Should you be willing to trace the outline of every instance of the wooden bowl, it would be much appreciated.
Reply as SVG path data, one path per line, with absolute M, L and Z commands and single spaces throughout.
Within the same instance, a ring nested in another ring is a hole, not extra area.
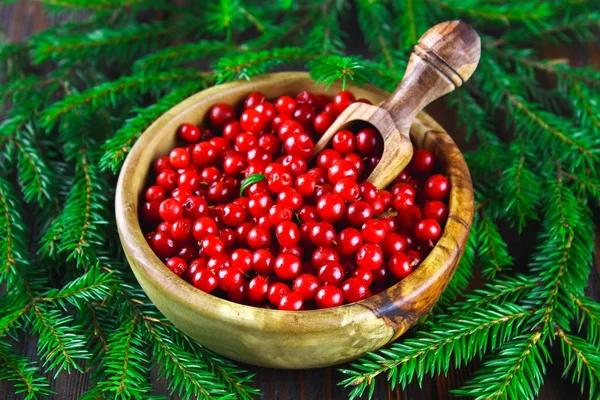
M 167 154 L 176 143 L 176 130 L 181 123 L 202 124 L 209 109 L 215 103 L 239 104 L 248 93 L 258 90 L 271 99 L 284 94 L 294 95 L 304 90 L 325 94 L 324 88 L 315 84 L 304 71 L 267 74 L 249 81 L 232 82 L 205 90 L 185 100 L 164 114 L 146 130 L 131 150 L 120 173 L 115 200 L 115 212 L 121 243 L 133 272 L 145 292 L 163 314 L 177 327 L 203 345 L 223 355 L 239 361 L 260 366 L 288 369 L 316 368 L 342 363 L 385 345 L 402 335 L 416 320 L 433 306 L 452 277 L 464 249 L 473 216 L 473 195 L 470 174 L 461 153 L 447 133 L 427 114 L 421 113 L 412 125 L 411 138 L 417 148 L 426 148 L 434 152 L 451 184 L 448 220 L 441 238 L 420 266 L 408 277 L 387 290 L 362 301 L 329 309 L 293 312 L 263 309 L 234 303 L 200 291 L 170 271 L 153 252 L 146 241 L 139 224 L 138 209 L 152 162 L 159 156 Z M 348 88 L 359 98 L 366 98 L 376 104 L 385 99 L 389 94 L 372 86 Z M 341 90 L 335 84 L 330 93 Z

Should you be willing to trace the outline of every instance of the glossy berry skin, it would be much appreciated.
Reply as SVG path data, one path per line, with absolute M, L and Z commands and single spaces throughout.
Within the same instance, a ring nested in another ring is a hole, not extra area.
M 319 268 L 318 273 L 318 278 L 320 282 L 324 285 L 332 285 L 336 286 L 340 284 L 344 277 L 344 268 L 338 263 L 330 261 L 325 262 L 323 266 Z
M 413 156 L 409 164 L 409 169 L 414 173 L 419 174 L 423 174 L 431 172 L 435 166 L 435 158 L 432 152 L 426 149 L 419 149 L 414 151 Z
M 428 178 L 423 189 L 424 194 L 428 199 L 437 200 L 442 200 L 446 198 L 449 192 L 450 188 L 449 181 L 442 175 L 438 174 L 432 176 Z
M 243 112 L 241 116 L 240 123 L 242 129 L 255 135 L 258 135 L 260 132 L 266 125 L 268 121 L 266 117 L 264 116 L 258 111 L 254 109 L 248 109 Z
M 383 261 L 383 255 L 381 249 L 377 245 L 373 244 L 365 244 L 360 247 L 356 254 L 356 261 L 359 267 L 363 268 L 367 270 L 372 271 L 378 268 L 382 265 Z
M 199 128 L 192 124 L 184 123 L 179 127 L 177 132 L 180 138 L 189 143 L 197 142 L 200 138 L 201 133 Z
M 336 249 L 340 254 L 348 256 L 354 254 L 360 247 L 363 243 L 364 239 L 363 236 L 359 230 L 355 228 L 346 228 L 338 233 L 337 238 L 337 242 Z
M 253 254 L 250 250 L 244 248 L 240 248 L 233 251 L 230 256 L 230 264 L 232 268 L 236 268 L 245 273 L 249 272 L 252 268 L 252 264 Z
M 335 110 L 339 113 L 343 111 L 351 104 L 356 101 L 355 96 L 351 92 L 347 91 L 342 91 L 335 95 L 333 102 Z
M 178 180 L 178 173 L 170 168 L 166 168 L 159 173 L 156 179 L 156 185 L 163 187 L 167 191 L 171 191 L 176 188 Z
M 384 240 L 387 234 L 387 229 L 386 224 L 382 221 L 378 219 L 372 219 L 365 222 L 362 227 L 361 231 L 364 238 L 367 242 L 374 243 L 379 243 Z
M 151 201 L 143 203 L 142 212 L 142 218 L 148 223 L 155 225 L 161 222 L 162 218 L 160 217 L 159 210 L 161 201 Z
M 256 249 L 263 248 L 267 247 L 271 245 L 271 236 L 270 232 L 260 227 L 253 227 L 248 233 L 246 240 L 251 249 Z
M 250 301 L 258 304 L 263 303 L 267 300 L 268 290 L 269 288 L 268 279 L 262 276 L 256 276 L 249 281 L 248 286 L 247 297 Z
M 383 142 L 381 137 L 379 133 L 373 128 L 367 127 L 359 131 L 356 135 L 356 150 L 365 156 L 369 156 L 378 155 L 382 153 L 383 147 Z
M 297 176 L 295 180 L 294 187 L 297 193 L 304 197 L 308 197 L 312 195 L 315 190 L 317 182 L 313 176 L 309 174 L 302 174 Z
M 158 256 L 163 257 L 170 257 L 174 255 L 176 250 L 175 243 L 170 233 L 166 232 L 158 232 L 154 234 L 151 242 L 151 246 L 154 251 Z
M 218 157 L 217 149 L 211 143 L 207 142 L 202 142 L 195 144 L 191 151 L 192 161 L 195 165 L 202 167 L 212 166 L 216 161 Z
M 223 222 L 227 225 L 234 227 L 239 225 L 246 221 L 247 217 L 245 210 L 240 206 L 234 203 L 225 205 L 223 209 L 222 218 L 223 216 Z
M 146 202 L 147 201 L 163 201 L 165 198 L 166 193 L 164 188 L 160 186 L 156 185 L 152 186 L 151 186 L 146 190 L 145 195 Z
M 203 253 L 204 254 L 210 257 L 216 257 L 222 255 L 225 249 L 225 246 L 223 242 L 218 236 L 214 235 L 207 235 L 202 240 L 201 244 Z
M 188 266 L 187 262 L 183 259 L 179 257 L 172 257 L 167 260 L 166 265 L 170 270 L 178 276 L 182 276 L 185 272 L 187 270 Z
M 334 161 L 328 169 L 328 179 L 332 184 L 336 184 L 340 180 L 346 178 L 353 180 L 356 180 L 358 177 L 358 173 L 353 164 L 349 161 L 343 159 L 339 159 L 341 160 Z
M 389 232 L 384 239 L 381 246 L 383 253 L 386 257 L 390 257 L 397 253 L 405 251 L 407 248 L 406 239 L 398 233 L 394 232 Z
M 170 232 L 174 240 L 181 243 L 185 243 L 191 241 L 193 238 L 192 231 L 193 223 L 191 219 L 187 218 L 180 218 L 171 224 Z
M 218 271 L 218 285 L 220 289 L 227 293 L 233 292 L 241 287 L 244 283 L 243 274 L 238 269 L 234 268 L 223 268 Z
M 316 159 L 316 163 L 319 168 L 327 169 L 330 168 L 333 164 L 335 162 L 343 159 L 342 155 L 338 151 L 330 149 L 326 149 L 317 155 Z
M 420 221 L 419 221 L 415 227 L 414 231 L 416 238 L 424 242 L 431 242 L 435 241 L 440 237 L 441 233 L 441 228 L 438 222 L 432 219 L 425 219 Z
M 331 113 L 323 112 L 315 116 L 313 123 L 315 130 L 321 135 L 325 133 L 333 123 L 336 117 Z
M 326 247 L 330 247 L 335 239 L 336 235 L 335 229 L 331 223 L 322 221 L 314 224 L 310 230 L 309 235 L 311 242 L 317 246 Z
M 422 214 L 424 219 L 431 219 L 435 220 L 440 224 L 444 223 L 447 219 L 448 215 L 448 207 L 442 202 L 437 200 L 433 200 L 427 202 L 423 208 Z
M 274 264 L 274 272 L 280 279 L 285 280 L 291 280 L 296 278 L 300 274 L 301 268 L 301 262 L 299 258 L 291 254 L 287 253 L 279 254 L 275 259 Z
M 195 240 L 199 241 L 204 239 L 208 235 L 216 235 L 218 232 L 217 224 L 214 220 L 208 217 L 202 217 L 195 221 L 192 230 L 192 232 Z
M 176 148 L 170 151 L 169 157 L 169 161 L 171 165 L 175 168 L 185 168 L 190 162 L 190 155 L 185 148 Z
M 293 291 L 299 295 L 305 301 L 309 301 L 313 300 L 321 284 L 319 280 L 315 275 L 305 273 L 298 276 L 295 280 L 293 284 Z
M 317 247 L 313 253 L 311 259 L 312 263 L 315 267 L 319 268 L 329 261 L 339 263 L 340 259 L 338 252 L 332 248 Z
M 372 284 L 373 280 L 373 275 L 371 271 L 361 268 L 357 268 L 352 272 L 351 276 L 358 279 L 362 280 L 367 284 L 365 285 L 369 286 Z
M 360 195 L 359 185 L 354 180 L 347 178 L 343 178 L 336 183 L 334 187 L 334 193 L 338 195 L 345 201 L 353 201 L 357 200 Z
M 209 114 L 210 122 L 213 127 L 220 128 L 231 122 L 235 121 L 236 117 L 236 113 L 234 108 L 227 104 L 216 104 L 210 109 Z
M 300 230 L 296 224 L 290 221 L 285 221 L 277 225 L 275 232 L 277 239 L 280 245 L 285 247 L 289 246 L 293 246 L 297 245 L 300 239 Z
M 271 285 L 268 290 L 268 294 L 267 294 L 269 302 L 275 305 L 278 305 L 280 300 L 282 296 L 291 292 L 291 290 L 289 286 L 285 284 L 280 282 L 276 282 Z
M 306 134 L 302 133 L 300 134 L 292 135 L 285 140 L 284 144 L 284 148 L 287 154 L 296 155 L 304 159 L 307 159 L 312 156 L 314 148 L 314 144 L 311 138 Z
M 296 109 L 297 109 L 298 105 L 297 101 L 293 98 L 289 96 L 281 96 L 276 100 L 275 105 L 277 111 L 281 114 L 292 115 Z
M 340 130 L 333 136 L 332 141 L 333 148 L 341 154 L 345 155 L 354 152 L 356 148 L 356 139 L 354 135 L 351 131 L 347 130 Z
M 264 193 L 257 193 L 259 194 L 252 195 L 249 200 L 248 205 L 248 210 L 251 215 L 255 217 L 259 217 L 266 214 L 273 205 L 272 199 L 268 194 Z
M 272 252 L 266 249 L 258 249 L 253 253 L 252 258 L 252 268 L 256 273 L 264 275 L 269 275 L 273 273 L 275 257 Z
M 315 301 L 319 309 L 335 307 L 342 305 L 344 300 L 343 293 L 341 289 L 335 286 L 331 285 L 325 285 L 319 288 L 315 296 Z
M 400 227 L 407 229 L 412 229 L 422 218 L 422 214 L 419 208 L 415 206 L 403 206 L 398 212 L 396 219 L 396 221 Z
M 362 227 L 362 225 L 373 217 L 373 211 L 367 202 L 363 201 L 357 201 L 350 204 L 347 208 L 346 216 L 349 222 L 353 225 Z
M 247 95 L 247 96 L 244 102 L 244 109 L 246 109 L 253 108 L 262 103 L 266 101 L 265 95 L 259 92 L 252 92 Z
M 287 188 L 280 192 L 278 196 L 277 202 L 284 207 L 289 208 L 294 211 L 299 209 L 303 203 L 303 198 L 295 189 L 291 188 Z
M 183 204 L 184 212 L 184 216 L 193 220 L 199 219 L 207 214 L 207 209 L 208 205 L 206 201 L 203 197 L 197 196 L 190 196 Z
M 350 278 L 343 282 L 341 287 L 344 297 L 345 301 L 350 303 L 362 300 L 370 296 L 371 294 L 368 285 L 364 280 L 357 278 Z
M 303 301 L 300 295 L 294 292 L 290 292 L 281 296 L 277 305 L 279 310 L 298 311 L 302 309 L 303 305 Z
M 328 194 L 322 196 L 317 202 L 316 206 L 317 212 L 320 218 L 324 221 L 332 223 L 336 223 L 342 219 L 344 215 L 346 210 L 346 206 L 344 201 L 340 195 L 332 194 Z
M 214 274 L 206 268 L 200 268 L 192 275 L 191 279 L 191 283 L 197 288 L 207 293 L 211 293 L 217 286 L 218 282 L 216 275 Z
M 412 264 L 412 259 L 406 254 L 402 253 L 398 253 L 391 257 L 388 263 L 388 268 L 390 272 L 394 277 L 398 279 L 402 279 L 406 277 L 411 273 L 413 269 Z

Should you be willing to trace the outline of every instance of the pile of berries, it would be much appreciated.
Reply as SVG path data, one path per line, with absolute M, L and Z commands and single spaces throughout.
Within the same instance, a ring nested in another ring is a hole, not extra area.
M 447 200 L 450 188 L 448 180 L 438 172 L 434 155 L 426 150 L 417 150 L 408 166 L 387 190 L 379 190 L 364 180 L 377 163 L 382 152 L 382 138 L 370 125 L 337 131 L 328 149 L 313 157 L 314 144 L 344 109 L 356 100 L 351 92 L 341 91 L 332 99 L 303 91 L 294 98 L 286 95 L 269 102 L 262 93 L 250 93 L 238 110 L 228 104 L 217 104 L 209 110 L 209 126 L 181 125 L 177 132 L 182 144 L 154 162 L 153 182 L 146 190 L 142 210 L 142 218 L 148 244 L 171 270 L 201 290 L 240 303 L 284 310 L 301 310 L 332 307 L 364 299 L 383 290 L 409 275 L 431 249 L 440 236 L 448 215 Z

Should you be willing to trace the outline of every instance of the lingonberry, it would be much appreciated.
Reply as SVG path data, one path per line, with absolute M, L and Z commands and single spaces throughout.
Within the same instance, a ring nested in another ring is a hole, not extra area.
M 179 189 L 185 189 L 191 192 L 198 188 L 201 182 L 201 178 L 196 171 L 192 170 L 186 170 L 181 173 L 178 180 Z M 183 201 L 187 200 L 188 195 Z
M 275 106 L 277 110 L 280 114 L 292 115 L 296 109 L 298 105 L 297 101 L 293 98 L 289 96 L 280 96 L 275 102 Z
M 436 221 L 441 224 L 445 222 L 448 216 L 448 207 L 442 202 L 437 200 L 433 200 L 427 202 L 423 208 L 422 214 L 424 219 L 432 219 Z
M 380 247 L 374 244 L 369 243 L 361 246 L 358 250 L 356 254 L 356 261 L 359 267 L 364 268 L 371 271 L 377 269 L 382 265 L 383 261 L 383 255 Z
M 321 196 L 317 202 L 316 207 L 317 212 L 320 218 L 324 221 L 334 223 L 340 221 L 343 217 L 346 210 L 346 206 L 344 201 L 340 195 L 334 194 L 327 194 Z
M 307 161 L 301 157 L 293 154 L 289 154 L 284 156 L 281 161 L 283 166 L 287 168 L 295 177 L 306 172 L 307 170 Z
M 303 273 L 297 277 L 294 281 L 292 289 L 296 293 L 305 301 L 309 301 L 313 300 L 321 284 L 318 278 L 314 274 Z
M 161 186 L 167 191 L 171 191 L 176 188 L 178 180 L 178 173 L 172 169 L 166 168 L 160 172 L 157 176 L 156 181 L 157 185 Z
M 199 256 L 199 250 L 197 246 L 197 245 L 191 243 L 185 244 L 177 243 L 181 246 L 179 249 L 176 253 L 176 256 L 181 258 L 185 260 L 187 263 L 191 262 Z
M 192 231 L 194 237 L 197 241 L 201 241 L 208 235 L 216 235 L 218 232 L 217 224 L 212 218 L 206 217 L 202 217 L 197 220 L 194 223 Z
M 278 138 L 282 141 L 285 141 L 289 137 L 293 135 L 298 134 L 304 133 L 305 129 L 299 122 L 290 119 L 281 123 L 277 131 Z
M 183 208 L 179 202 L 173 198 L 169 198 L 164 200 L 160 203 L 159 212 L 161 218 L 166 221 L 170 222 L 174 222 L 183 216 Z
M 209 269 L 205 268 L 200 268 L 193 274 L 191 278 L 191 282 L 194 286 L 203 291 L 207 293 L 211 293 L 217 286 L 217 277 Z
M 304 197 L 308 197 L 312 195 L 316 187 L 316 179 L 312 175 L 308 174 L 302 174 L 296 177 L 294 187 L 296 189 L 297 193 Z
M 308 105 L 312 107 L 312 106 L 316 105 L 317 100 L 315 96 L 311 93 L 306 91 L 302 91 L 296 96 L 296 100 L 298 104 L 304 104 Z
M 441 234 L 441 228 L 439 224 L 436 220 L 432 219 L 425 219 L 418 222 L 415 227 L 414 231 L 416 238 L 424 242 L 432 242 L 437 240 Z
M 315 301 L 319 309 L 335 307 L 342 305 L 344 300 L 343 293 L 341 289 L 335 286 L 331 285 L 325 285 L 317 290 L 315 297 Z
M 299 208 L 296 214 L 301 223 L 304 223 L 310 221 L 314 221 L 316 222 L 320 220 L 320 219 L 317 212 L 316 207 L 315 207 L 311 205 L 303 205 L 303 206 Z
M 272 199 L 268 194 L 264 193 L 259 193 L 250 197 L 248 204 L 248 210 L 251 215 L 255 217 L 259 217 L 266 214 L 273 205 Z
M 245 304 L 247 295 L 246 293 L 247 291 L 247 285 L 245 282 L 237 289 L 227 293 L 227 295 L 228 299 L 234 302 L 241 304 Z
M 166 262 L 166 266 L 174 273 L 179 276 L 182 276 L 185 272 L 187 270 L 188 266 L 187 262 L 183 259 L 179 257 L 170 257 Z
M 238 152 L 245 154 L 257 145 L 258 140 L 257 140 L 256 136 L 248 132 L 244 133 L 241 133 L 236 137 L 235 142 L 235 147 Z
M 359 176 L 363 174 L 365 168 L 363 159 L 356 153 L 352 153 L 344 155 L 344 160 L 351 162 L 354 167 L 359 175 Z
M 334 262 L 339 263 L 340 259 L 338 252 L 332 248 L 317 247 L 313 253 L 311 259 L 313 265 L 317 268 L 322 267 L 326 262 L 330 261 Z
M 337 150 L 327 149 L 317 155 L 316 159 L 316 163 L 319 168 L 327 169 L 331 167 L 333 164 L 335 162 L 343 159 L 341 154 Z
M 386 257 L 390 257 L 397 253 L 405 251 L 407 249 L 406 240 L 403 236 L 395 232 L 388 232 L 381 245 L 381 247 L 383 252 Z
M 400 212 L 404 207 L 413 206 L 415 205 L 415 202 L 414 197 L 402 192 L 394 196 L 393 201 L 393 205 L 394 209 Z
M 357 201 L 350 204 L 347 208 L 346 216 L 348 220 L 352 225 L 357 226 L 362 226 L 365 222 L 373 217 L 373 211 L 367 202 L 363 201 Z
M 298 311 L 302 309 L 303 305 L 303 299 L 299 294 L 294 292 L 290 292 L 281 296 L 277 305 L 279 310 Z
M 201 142 L 194 145 L 191 154 L 193 163 L 201 167 L 213 166 L 217 159 L 218 155 L 216 148 L 209 142 Z
M 384 240 L 386 236 L 387 232 L 387 228 L 384 222 L 378 219 L 372 219 L 365 222 L 362 227 L 361 230 L 363 236 L 366 241 L 372 243 L 378 243 Z
M 158 174 L 164 170 L 170 167 L 169 157 L 167 156 L 163 156 L 158 158 L 154 161 L 153 166 L 154 171 Z
M 370 202 L 374 201 L 377 197 L 378 193 L 378 190 L 372 183 L 368 182 L 364 182 L 359 185 L 360 193 L 361 198 L 365 201 Z
M 265 95 L 259 92 L 250 92 L 246 97 L 244 101 L 244 109 L 254 108 L 256 106 L 266 101 Z
M 316 115 L 313 122 L 314 127 L 317 132 L 322 135 L 326 132 L 335 120 L 336 116 L 331 113 L 325 112 Z
M 176 246 L 174 240 L 169 232 L 156 232 L 152 239 L 151 246 L 155 253 L 159 256 L 164 258 L 173 256 L 176 251 Z
M 145 197 L 146 201 L 161 201 L 165 199 L 165 190 L 163 187 L 156 185 L 152 186 L 151 186 L 147 189 L 145 193 Z
M 393 196 L 396 196 L 401 193 L 413 198 L 416 196 L 416 192 L 415 188 L 411 185 L 406 183 L 396 183 L 392 188 L 391 192 Z
M 203 253 L 204 254 L 210 257 L 216 257 L 223 254 L 225 246 L 222 240 L 216 235 L 211 234 L 204 237 L 201 242 L 201 245 Z
M 231 267 L 230 266 L 230 260 L 228 256 L 223 254 L 213 257 L 209 257 L 207 263 L 206 267 L 211 271 L 215 273 L 215 274 L 222 269 Z
M 321 283 L 325 285 L 331 285 L 338 286 L 342 282 L 345 273 L 343 267 L 339 263 L 331 261 L 327 261 L 319 268 L 318 273 L 318 278 Z
M 428 199 L 437 200 L 442 200 L 446 198 L 449 192 L 450 187 L 447 179 L 441 174 L 437 174 L 432 176 L 428 178 L 423 189 L 425 195 Z
M 253 253 L 252 258 L 252 269 L 257 273 L 264 275 L 269 275 L 273 273 L 273 270 L 275 257 L 272 252 L 266 249 L 258 249 Z
M 242 223 L 246 221 L 247 217 L 246 213 L 243 207 L 234 203 L 231 203 L 224 206 L 222 215 L 223 221 L 226 225 L 233 226 L 238 226 Z
M 218 235 L 219 239 L 224 243 L 225 247 L 230 247 L 234 245 L 236 241 L 236 234 L 234 230 L 230 228 L 223 228 L 219 230 Z
M 342 154 L 346 154 L 353 153 L 356 148 L 356 139 L 354 135 L 351 131 L 347 130 L 339 130 L 333 137 L 332 142 L 333 148 L 337 151 Z
M 246 240 L 249 246 L 253 249 L 265 248 L 271 245 L 271 235 L 269 231 L 257 226 L 249 230 Z
M 236 140 L 235 139 L 239 133 L 243 132 L 243 130 L 239 121 L 233 121 L 224 126 L 222 133 L 224 139 L 232 140 Z
M 268 278 L 261 276 L 256 276 L 249 281 L 248 286 L 247 298 L 251 301 L 255 303 L 264 303 L 267 299 L 268 291 L 269 287 Z
M 372 271 L 362 268 L 357 268 L 352 272 L 351 276 L 354 278 L 357 278 L 364 281 L 367 285 L 368 286 L 370 286 L 373 281 L 373 276 Z
M 293 215 L 292 209 L 282 204 L 278 203 L 271 207 L 268 211 L 268 219 L 270 223 L 274 226 L 279 224 L 285 221 L 289 221 L 292 219 Z
M 300 238 L 300 230 L 297 225 L 290 221 L 285 221 L 277 225 L 275 232 L 278 241 L 281 246 L 295 246 L 299 242 Z
M 289 189 L 285 189 L 278 194 L 278 198 L 277 202 L 284 207 L 290 208 L 292 210 L 298 210 L 303 204 L 303 198 L 296 190 L 292 188 L 287 188 Z
M 360 247 L 363 243 L 363 236 L 359 230 L 355 228 L 347 228 L 338 233 L 336 241 L 337 241 L 336 248 L 340 254 L 349 256 L 355 253 Z
M 191 219 L 187 218 L 180 218 L 175 221 L 171 224 L 170 230 L 172 237 L 177 241 L 183 243 L 191 241 L 193 238 L 192 231 L 193 223 Z
M 359 131 L 356 135 L 356 147 L 359 152 L 365 156 L 369 156 L 381 154 L 383 147 L 383 142 L 381 137 L 379 133 L 374 129 L 370 127 L 366 127 Z
M 284 151 L 288 154 L 296 155 L 305 159 L 311 158 L 314 148 L 314 144 L 312 140 L 308 135 L 304 133 L 292 135 L 285 140 L 284 145 Z
M 183 202 L 184 215 L 190 219 L 195 220 L 200 218 L 206 215 L 208 206 L 206 201 L 203 197 L 197 196 L 191 196 Z
M 218 285 L 220 289 L 227 293 L 232 292 L 238 289 L 244 284 L 244 278 L 242 273 L 238 268 L 221 268 L 217 273 L 218 279 Z
M 304 248 L 298 245 L 292 245 L 290 246 L 283 246 L 279 248 L 279 250 L 278 254 L 281 254 L 285 253 L 294 255 L 300 259 L 301 260 L 303 259 L 304 255 Z
M 354 302 L 362 300 L 370 296 L 371 294 L 368 285 L 364 280 L 357 278 L 349 278 L 342 283 L 341 287 L 345 301 L 350 302 Z
M 249 250 L 244 248 L 240 248 L 235 250 L 231 254 L 230 259 L 230 263 L 232 268 L 236 268 L 245 273 L 249 272 L 252 268 L 252 263 L 253 253 Z
M 275 305 L 278 305 L 280 298 L 286 294 L 290 293 L 291 291 L 290 287 L 284 283 L 276 282 L 269 286 L 267 297 L 268 296 L 268 301 Z
M 399 210 L 397 215 L 396 220 L 399 226 L 406 229 L 412 229 L 422 218 L 422 214 L 420 210 L 417 206 L 412 205 L 403 207 Z
M 217 104 L 212 107 L 209 112 L 210 123 L 214 127 L 220 128 L 231 122 L 233 122 L 236 118 L 236 113 L 234 108 L 230 105 L 220 103 L 222 104 Z
M 339 195 L 344 201 L 353 201 L 358 199 L 360 192 L 358 183 L 354 180 L 347 178 L 343 178 L 336 183 L 334 187 L 334 193 Z
M 409 164 L 409 168 L 412 172 L 425 174 L 431 172 L 435 166 L 435 158 L 432 152 L 428 150 L 424 149 L 419 149 L 414 151 L 413 156 Z
M 341 91 L 334 97 L 333 101 L 335 110 L 339 113 L 343 111 L 351 104 L 355 102 L 355 96 L 351 92 L 347 91 Z
M 185 168 L 190 162 L 190 155 L 186 149 L 180 147 L 172 150 L 169 155 L 169 161 L 171 165 L 175 168 Z
M 391 257 L 388 263 L 388 265 L 390 272 L 394 277 L 398 279 L 402 279 L 408 276 L 413 270 L 411 258 L 407 254 L 401 253 L 397 253 Z
M 266 117 L 258 111 L 254 109 L 248 109 L 243 112 L 241 116 L 240 123 L 242 129 L 255 135 L 258 135 L 266 125 L 268 121 Z
M 200 130 L 197 126 L 188 123 L 184 123 L 179 127 L 177 132 L 180 138 L 187 142 L 192 143 L 197 142 L 200 138 L 200 134 L 201 134 Z
M 309 236 L 312 243 L 313 243 L 317 246 L 326 247 L 330 247 L 332 244 L 336 236 L 336 232 L 334 226 L 328 222 L 322 221 L 314 223 L 314 224 L 310 230 Z
M 347 160 L 341 159 L 333 162 L 329 168 L 327 172 L 329 181 L 333 184 L 336 184 L 340 180 L 346 178 L 353 180 L 356 180 L 358 177 L 358 173 L 353 164 Z

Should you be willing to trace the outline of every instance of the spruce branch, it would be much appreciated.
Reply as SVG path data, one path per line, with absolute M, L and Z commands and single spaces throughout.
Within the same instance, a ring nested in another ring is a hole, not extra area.
M 14 142 L 17 149 L 17 173 L 23 194 L 24 200 L 29 203 L 35 200 L 42 205 L 52 200 L 54 196 L 54 178 L 52 169 L 49 168 L 40 150 L 34 143 L 36 140 L 36 136 L 32 126 L 28 125 L 20 133 Z
M 15 395 L 23 394 L 25 400 L 35 400 L 44 398 L 55 393 L 50 389 L 50 385 L 45 377 L 38 375 L 38 368 L 35 363 L 31 362 L 25 357 L 14 354 L 9 344 L 0 341 L 0 380 L 6 380 L 14 383 L 15 391 Z
M 493 349 L 515 336 L 526 319 L 530 316 L 529 312 L 515 305 L 506 304 L 502 306 L 492 305 L 487 308 L 477 308 L 472 310 L 469 317 L 465 318 L 462 312 L 437 320 L 425 330 L 419 331 L 414 339 L 407 339 L 400 343 L 393 344 L 387 349 L 368 354 L 352 364 L 352 369 L 342 369 L 341 372 L 349 376 L 339 384 L 352 388 L 350 398 L 361 397 L 369 387 L 369 398 L 372 396 L 375 382 L 374 378 L 382 373 L 387 373 L 390 384 L 393 389 L 398 383 L 403 388 L 414 379 L 421 382 L 425 374 L 447 373 L 452 359 L 457 367 L 462 365 L 477 356 L 481 357 L 488 349 Z
M 397 67 L 392 53 L 393 45 L 390 41 L 391 33 L 391 16 L 389 10 L 382 1 L 357 0 L 358 14 L 358 19 L 359 25 L 367 41 L 373 50 L 380 51 L 383 59 L 388 67 L 393 70 Z
M 138 72 L 145 71 L 158 71 L 167 68 L 171 68 L 198 59 L 202 59 L 205 61 L 210 61 L 217 57 L 222 56 L 228 52 L 235 50 L 242 51 L 240 47 L 231 43 L 220 41 L 199 41 L 199 42 L 167 47 L 138 59 L 134 64 L 134 70 Z M 207 53 L 209 53 L 209 58 L 207 59 Z
M 338 80 L 342 80 L 342 90 L 346 90 L 347 81 L 350 80 L 356 85 L 360 85 L 367 82 L 368 78 L 362 71 L 363 68 L 360 62 L 356 61 L 349 57 L 330 56 L 320 56 L 309 64 L 309 69 L 311 77 L 319 84 L 324 84 L 328 90 L 332 84 Z
M 589 385 L 589 399 L 595 399 L 600 397 L 600 352 L 597 345 L 592 344 L 578 337 L 566 333 L 561 329 L 557 327 L 556 334 L 561 342 L 561 348 L 564 359 L 565 369 L 562 377 L 572 374 L 572 383 L 580 382 L 581 392 L 584 393 L 585 387 Z
M 18 279 L 17 270 L 28 266 L 29 263 L 26 256 L 27 252 L 27 230 L 22 218 L 22 206 L 11 185 L 6 179 L 0 177 L 0 257 L 1 263 L 0 282 L 6 282 L 9 289 L 12 288 Z
M 508 25 L 512 22 L 519 21 L 527 22 L 527 27 L 533 28 L 533 22 L 539 20 L 543 20 L 553 15 L 554 11 L 550 4 L 533 1 L 523 1 L 516 3 L 505 2 L 499 3 L 491 3 L 487 1 L 475 0 L 471 0 L 458 2 L 438 0 L 426 0 L 436 7 L 449 10 L 458 15 L 464 15 L 479 20 L 489 22 L 499 22 Z
M 575 310 L 574 312 L 579 322 L 578 327 L 578 332 L 582 332 L 585 326 L 586 334 L 586 340 L 597 348 L 600 347 L 600 304 L 586 297 L 574 295 L 573 293 L 569 292 L 575 306 Z
M 512 265 L 512 259 L 508 253 L 507 246 L 501 236 L 497 224 L 484 212 L 480 212 L 481 216 L 475 218 L 472 228 L 471 236 L 475 236 L 476 246 L 478 250 L 479 260 L 482 270 L 482 274 L 487 278 L 494 278 L 497 274 L 507 267 Z
M 102 10 L 116 9 L 124 7 L 128 7 L 156 3 L 152 0 L 35 0 L 41 3 L 48 6 L 56 7 L 60 9 L 79 9 Z

